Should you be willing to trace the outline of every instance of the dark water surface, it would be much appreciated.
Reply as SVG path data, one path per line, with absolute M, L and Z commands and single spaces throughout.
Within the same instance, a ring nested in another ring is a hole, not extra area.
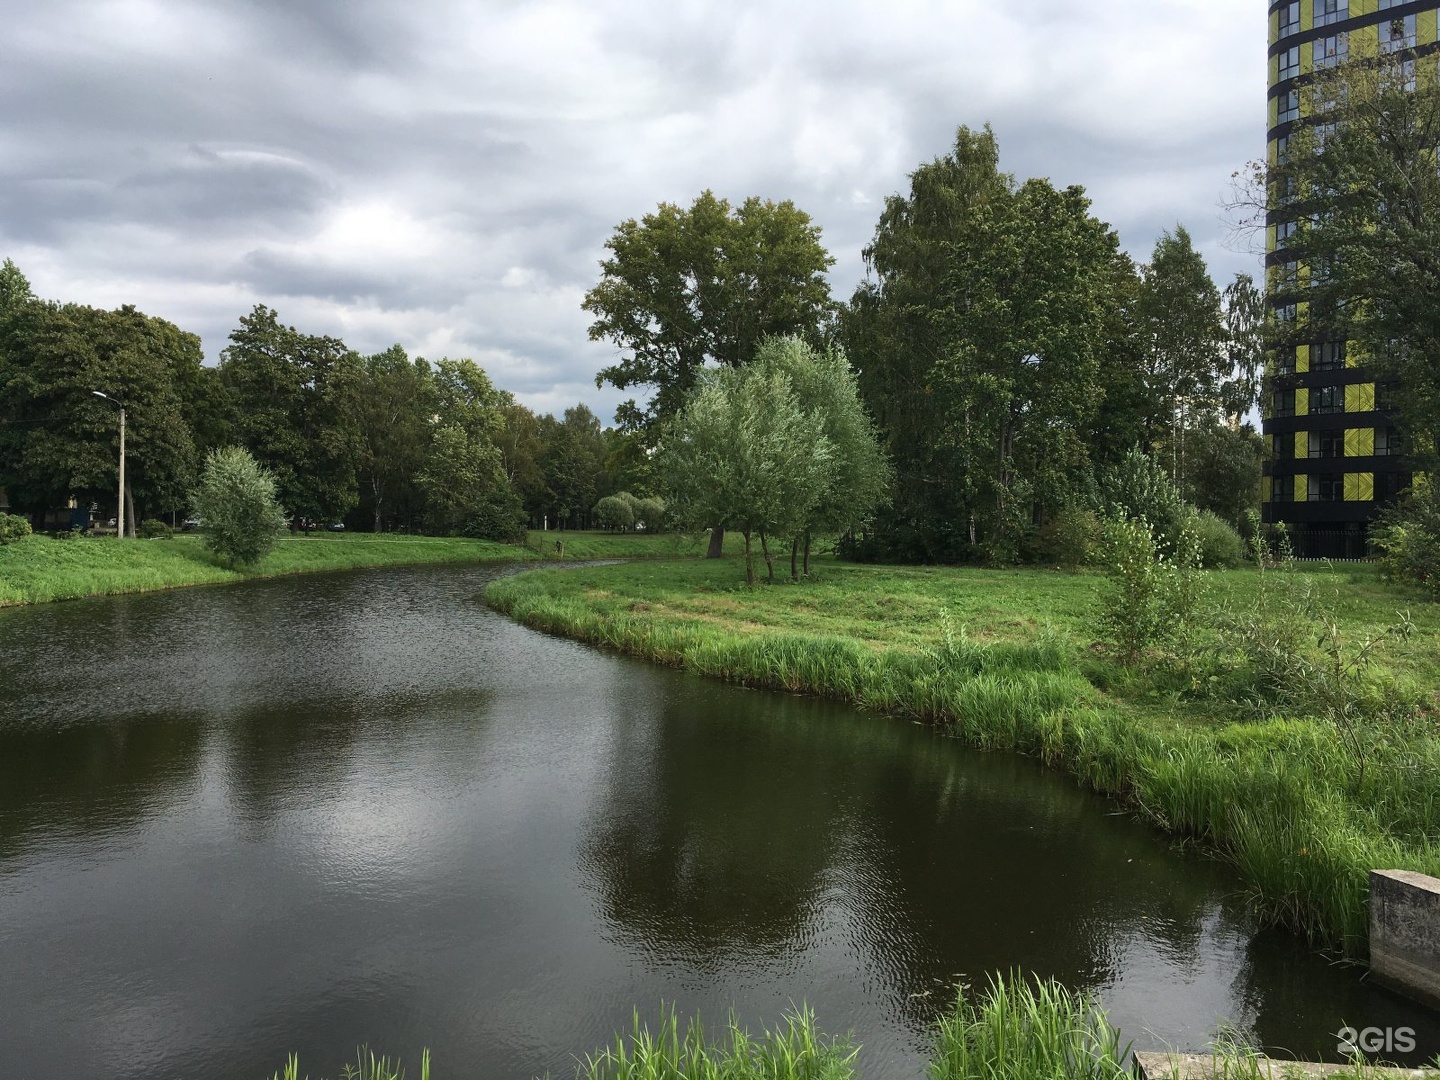
M 295 1050 L 311 1075 L 332 1074 L 360 1041 L 417 1063 L 421 1046 L 433 1048 L 436 1077 L 573 1076 L 574 1061 L 629 1024 L 633 1005 L 653 1019 L 662 998 L 719 1023 L 732 1005 L 747 1024 L 773 1023 L 791 1002 L 808 1001 L 826 1031 L 855 1030 L 867 1078 L 918 1077 L 927 1024 L 957 976 L 1021 967 L 1094 991 L 1139 1047 L 1200 1048 L 1223 1021 L 1243 1026 L 1272 1046 L 1333 1058 L 1338 1026 L 1414 1026 L 1425 1054 L 1440 1049 L 1436 1019 L 1281 935 L 1257 935 L 1246 925 L 1237 882 L 1224 868 L 1172 850 L 1160 836 L 1029 761 L 976 753 L 919 727 L 820 702 L 726 687 L 532 633 L 488 611 L 478 598 L 490 571 L 450 568 L 359 572 L 0 611 L 0 1058 L 9 1077 L 264 1077 Z

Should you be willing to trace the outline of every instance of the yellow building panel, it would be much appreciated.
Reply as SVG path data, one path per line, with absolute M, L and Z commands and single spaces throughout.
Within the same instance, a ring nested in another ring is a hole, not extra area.
M 1302 388 L 1296 389 L 1295 416 L 1305 416 L 1309 414 L 1308 401 L 1309 393 L 1308 389 Z
M 1308 501 L 1308 474 L 1296 474 L 1294 478 L 1294 501 L 1299 502 L 1303 502 Z
M 1272 129 L 1277 125 L 1278 115 L 1278 98 L 1272 96 L 1268 102 L 1268 119 L 1267 126 Z
M 1300 31 L 1305 31 L 1313 28 L 1313 3 L 1301 1 L 1300 8 Z
M 1345 388 L 1345 412 L 1350 413 L 1360 413 L 1373 411 L 1375 406 L 1374 383 L 1348 384 Z
M 1344 475 L 1344 502 L 1368 502 L 1374 500 L 1374 492 L 1373 473 L 1349 473 Z
M 1272 501 L 1272 495 L 1273 491 L 1272 480 L 1271 476 L 1263 476 L 1261 482 L 1261 502 L 1268 503 Z
M 1309 450 L 1308 443 L 1308 433 L 1303 431 L 1294 433 L 1294 447 L 1293 456 L 1298 459 L 1304 459 L 1308 457 Z
M 1279 20 L 1278 11 L 1270 12 L 1269 21 L 1269 35 L 1268 40 L 1270 44 L 1274 44 L 1278 41 Z
M 1310 371 L 1310 355 L 1311 347 L 1308 344 L 1296 346 L 1295 369 L 1297 373 L 1305 373 Z
M 1437 41 L 1437 12 L 1433 10 L 1425 10 L 1416 14 L 1417 40 L 1419 44 L 1428 44 Z
M 1379 24 L 1371 24 L 1367 26 L 1358 27 L 1349 32 L 1349 53 L 1351 57 L 1360 56 L 1376 56 L 1379 51 Z
M 1346 457 L 1368 457 L 1374 455 L 1375 445 L 1375 434 L 1373 428 L 1355 428 L 1346 430 L 1344 438 L 1344 451 Z
M 1351 0 L 1348 10 L 1351 17 L 1355 17 L 1375 13 L 1378 9 L 1378 0 Z
M 1266 226 L 1266 252 L 1273 252 L 1276 247 L 1276 232 L 1274 224 Z

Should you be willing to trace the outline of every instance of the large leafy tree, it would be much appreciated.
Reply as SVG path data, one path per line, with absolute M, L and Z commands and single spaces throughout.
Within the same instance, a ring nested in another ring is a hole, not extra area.
M 1412 456 L 1424 467 L 1435 467 L 1440 425 L 1440 251 L 1440 174 L 1435 167 L 1440 140 L 1440 82 L 1433 63 L 1398 55 L 1364 56 L 1353 41 L 1350 62 L 1316 74 L 1304 93 L 1303 109 L 1308 121 L 1290 133 L 1277 160 L 1259 168 L 1258 178 L 1273 218 L 1297 220 L 1299 229 L 1282 247 L 1292 255 L 1294 268 L 1282 264 L 1276 279 L 1280 300 L 1295 302 L 1297 319 L 1277 327 L 1277 343 L 1347 338 L 1369 366 L 1404 385 L 1400 406 Z
M 1142 268 L 1142 283 L 1136 308 L 1137 326 L 1142 344 L 1146 378 L 1165 437 L 1172 476 L 1183 493 L 1187 491 L 1186 433 L 1188 428 L 1209 422 L 1220 409 L 1222 385 L 1228 365 L 1222 296 L 1185 228 L 1178 225 L 1173 232 L 1164 232 L 1157 242 L 1150 263 Z
M 280 323 L 276 312 L 259 304 L 230 335 L 230 344 L 221 354 L 220 375 L 234 402 L 234 434 L 275 479 L 281 504 L 294 515 L 321 520 L 340 520 L 357 503 L 357 462 L 362 447 L 355 403 L 363 372 L 361 360 L 338 339 L 304 334 Z
M 437 387 L 429 365 L 422 357 L 411 360 L 399 344 L 363 359 L 356 401 L 359 452 L 358 459 L 362 507 L 369 508 L 375 533 L 398 520 L 410 526 L 419 518 L 421 498 L 413 479 L 424 466 L 430 447 L 437 407 Z
M 113 311 L 36 301 L 9 273 L 5 311 L 0 314 L 0 419 L 0 486 L 7 488 L 12 504 L 40 514 L 74 496 L 83 503 L 113 504 L 118 466 L 118 427 L 115 406 L 94 396 L 97 390 L 124 404 L 127 415 L 127 515 L 133 523 L 139 512 L 155 514 L 183 507 L 197 465 L 182 390 L 198 380 L 202 357 L 198 337 L 128 306 Z
M 509 394 L 496 388 L 485 371 L 472 360 L 443 358 L 436 363 L 434 375 L 434 429 L 418 483 L 424 495 L 428 527 L 441 533 L 461 533 L 509 541 L 523 538 L 524 508 L 508 477 L 499 440 L 505 429 L 507 414 L 514 404 Z
M 641 219 L 622 221 L 606 244 L 610 255 L 601 262 L 601 280 L 585 297 L 583 307 L 596 317 L 589 330 L 591 339 L 609 341 L 622 351 L 620 361 L 597 374 L 597 386 L 608 382 L 621 389 L 648 387 L 654 390 L 646 406 L 630 400 L 616 412 L 622 430 L 642 429 L 653 435 L 656 421 L 674 414 L 706 364 L 732 366 L 750 362 L 762 339 L 794 333 L 816 338 L 833 310 L 825 274 L 833 260 L 821 243 L 819 227 L 791 202 L 750 198 L 736 208 L 706 190 L 688 208 L 666 203 Z
M 869 273 L 852 300 L 845 327 L 849 352 L 896 467 L 895 509 L 887 545 L 892 553 L 925 558 L 1012 557 L 1018 540 L 1037 514 L 1066 500 L 1088 467 L 1087 435 L 1104 401 L 1101 355 L 1112 327 L 1110 314 L 1120 256 L 1114 232 L 1090 215 L 1088 201 L 1080 187 L 1057 189 L 1042 179 L 1020 183 L 998 170 L 998 148 L 992 132 L 960 128 L 952 152 L 912 173 L 909 195 L 889 198 L 866 256 Z
M 543 445 L 540 464 L 546 482 L 542 513 L 558 525 L 586 523 L 591 509 L 600 497 L 610 494 L 614 484 L 606 470 L 607 450 L 605 436 L 599 420 L 585 404 L 578 404 L 566 410 L 561 421 L 547 415 L 540 419 L 540 432 Z

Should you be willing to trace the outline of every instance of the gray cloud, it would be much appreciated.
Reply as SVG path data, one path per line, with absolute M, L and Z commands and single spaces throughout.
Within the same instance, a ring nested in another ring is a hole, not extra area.
M 241 314 L 258 302 L 276 307 L 286 321 L 373 352 L 396 341 L 425 356 L 472 355 L 532 406 L 555 410 L 582 398 L 604 417 L 628 394 L 593 387 L 593 372 L 614 360 L 611 346 L 588 341 L 581 300 L 613 225 L 666 201 L 687 202 L 705 187 L 736 201 L 752 194 L 794 200 L 819 222 L 837 261 L 831 283 L 844 298 L 862 274 L 861 254 L 887 195 L 904 189 L 908 172 L 947 149 L 957 125 L 994 124 L 1008 171 L 1082 185 L 1140 260 L 1163 229 L 1186 223 L 1222 280 L 1254 261 L 1227 249 L 1219 205 L 1231 171 L 1263 152 L 1265 16 L 1250 0 L 1124 0 L 1104 6 L 1045 0 L 916 0 L 912 3 L 601 0 L 382 3 L 378 0 L 213 0 L 1 2 L 0 255 L 15 258 L 43 295 L 109 306 L 129 301 L 199 333 L 213 359 Z

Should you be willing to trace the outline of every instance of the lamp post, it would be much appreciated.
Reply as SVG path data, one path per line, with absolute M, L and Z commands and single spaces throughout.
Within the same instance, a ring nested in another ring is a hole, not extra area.
M 117 540 L 125 536 L 125 409 L 122 403 L 97 390 L 91 392 L 96 396 L 111 402 L 119 407 L 119 458 L 117 519 Z

